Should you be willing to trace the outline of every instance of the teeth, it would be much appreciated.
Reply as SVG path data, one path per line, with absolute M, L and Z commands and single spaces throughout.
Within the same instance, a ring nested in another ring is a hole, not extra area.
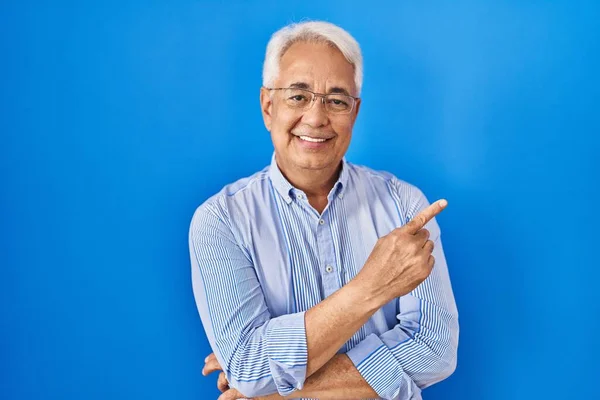
M 321 139 L 313 138 L 306 136 L 300 136 L 301 139 L 306 141 L 319 143 L 322 142 L 326 141 L 328 139 Z

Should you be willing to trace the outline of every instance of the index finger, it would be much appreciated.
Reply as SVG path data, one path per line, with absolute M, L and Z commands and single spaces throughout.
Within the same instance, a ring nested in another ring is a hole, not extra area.
M 424 227 L 427 223 L 442 211 L 446 207 L 448 203 L 444 198 L 433 203 L 423 210 L 417 215 L 408 223 L 401 228 L 409 233 L 414 234 Z

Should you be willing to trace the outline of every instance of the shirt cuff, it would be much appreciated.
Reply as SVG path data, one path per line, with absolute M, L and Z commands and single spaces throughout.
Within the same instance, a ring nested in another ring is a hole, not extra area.
M 376 334 L 371 334 L 345 354 L 350 358 L 361 375 L 366 381 L 381 398 L 388 399 L 393 399 L 397 397 L 404 382 L 402 378 L 404 372 L 394 356 L 387 347 Z
M 307 346 L 305 326 L 305 312 L 285 315 L 272 319 L 269 324 L 266 334 L 266 349 L 269 361 L 269 366 L 279 394 L 283 396 L 287 396 L 297 390 L 302 389 L 306 378 L 307 356 Z

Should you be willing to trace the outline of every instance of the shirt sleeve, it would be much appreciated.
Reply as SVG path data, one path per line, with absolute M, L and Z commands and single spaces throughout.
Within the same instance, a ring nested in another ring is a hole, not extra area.
M 391 329 L 380 335 L 372 334 L 346 353 L 363 377 L 383 399 L 411 399 L 414 393 L 444 379 L 453 373 L 456 367 L 459 326 L 458 315 L 442 245 L 439 224 L 433 219 L 424 227 L 430 231 L 430 238 L 434 243 L 433 255 L 436 261 L 429 277 L 409 294 L 399 298 L 399 313 L 397 317 L 398 323 Z M 406 223 L 430 204 L 421 191 L 411 185 L 412 200 L 406 215 Z
M 217 207 L 206 203 L 196 210 L 190 226 L 189 241 L 193 290 L 198 310 L 211 347 L 231 386 L 247 397 L 256 397 L 276 393 L 286 396 L 303 387 L 306 377 L 307 351 L 304 312 L 271 318 L 255 270 L 248 254 L 236 241 L 226 214 Z

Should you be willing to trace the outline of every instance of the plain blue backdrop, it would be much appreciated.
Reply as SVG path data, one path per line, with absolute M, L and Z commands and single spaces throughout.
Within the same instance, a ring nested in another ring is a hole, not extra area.
M 460 317 L 461 330 L 457 371 L 451 378 L 423 392 L 427 399 L 597 398 L 600 317 L 598 257 L 599 143 L 600 8 L 591 2 L 560 1 L 360 2 L 249 2 L 207 3 L 195 1 L 101 2 L 3 2 L 0 6 L 0 267 L 0 399 L 216 399 L 216 375 L 202 378 L 203 359 L 210 351 L 192 296 L 187 237 L 190 219 L 195 208 L 224 185 L 268 165 L 273 148 L 262 122 L 258 100 L 264 49 L 271 34 L 285 24 L 305 18 L 333 21 L 351 32 L 362 46 L 365 60 L 363 103 L 347 158 L 353 162 L 388 171 L 421 188 L 431 201 L 445 196 L 450 205 L 439 218 Z

